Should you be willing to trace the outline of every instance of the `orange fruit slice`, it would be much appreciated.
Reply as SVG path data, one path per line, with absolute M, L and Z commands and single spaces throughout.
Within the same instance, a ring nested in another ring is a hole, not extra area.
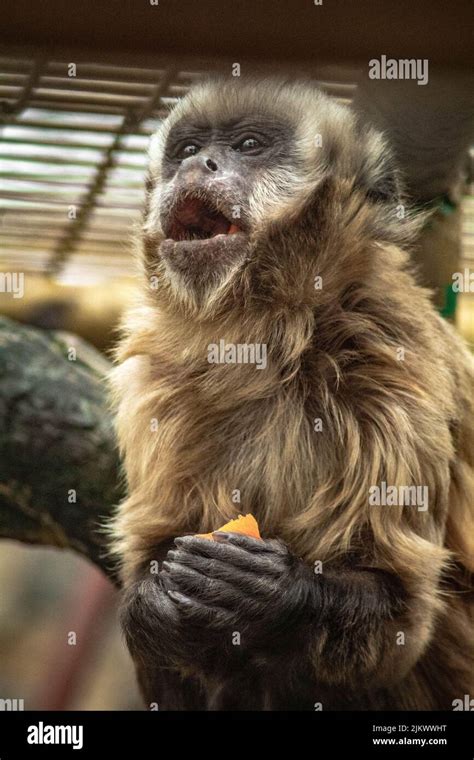
M 246 516 L 239 515 L 238 518 L 230 521 L 218 529 L 219 531 L 226 532 L 233 532 L 247 535 L 254 538 L 261 540 L 258 524 L 255 518 L 250 514 L 244 515 Z M 200 537 L 213 540 L 213 533 L 207 533 L 205 534 L 196 534 Z

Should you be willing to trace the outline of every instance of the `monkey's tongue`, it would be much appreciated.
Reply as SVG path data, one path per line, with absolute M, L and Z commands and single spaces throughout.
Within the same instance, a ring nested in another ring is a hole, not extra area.
M 183 231 L 190 231 L 195 232 L 199 230 L 202 236 L 210 238 L 220 234 L 234 234 L 239 232 L 239 228 L 228 220 L 223 214 L 209 207 L 197 199 L 187 199 L 178 210 L 175 221 Z
M 229 222 L 222 214 L 217 219 L 213 221 L 212 227 L 210 230 L 211 236 L 213 237 L 219 234 L 225 234 L 229 235 L 234 234 L 240 231 L 238 227 L 234 224 Z M 206 229 L 205 225 L 204 227 L 205 231 Z
M 229 221 L 222 215 L 220 215 L 216 218 L 204 218 L 200 223 L 204 230 L 209 233 L 213 237 L 219 234 L 227 234 L 229 227 Z
M 221 213 L 202 207 L 196 210 L 198 211 L 189 225 L 190 226 L 198 227 L 209 237 L 213 237 L 220 234 L 228 234 L 232 225 L 230 223 L 228 219 Z

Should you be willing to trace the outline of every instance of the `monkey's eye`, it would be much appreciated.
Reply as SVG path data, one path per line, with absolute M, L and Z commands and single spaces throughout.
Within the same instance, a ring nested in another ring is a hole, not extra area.
M 176 156 L 181 159 L 185 159 L 192 156 L 197 154 L 201 148 L 197 144 L 189 143 L 179 150 Z
M 234 149 L 240 152 L 253 152 L 258 150 L 263 147 L 261 142 L 257 138 L 251 137 L 246 137 L 237 144 Z

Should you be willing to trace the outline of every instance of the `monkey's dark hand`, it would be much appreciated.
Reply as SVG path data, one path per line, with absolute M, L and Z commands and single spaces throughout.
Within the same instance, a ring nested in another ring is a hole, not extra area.
M 303 644 L 305 624 L 314 609 L 312 602 L 315 579 L 310 567 L 294 556 L 282 542 L 274 540 L 257 540 L 241 534 L 216 532 L 214 542 L 194 535 L 175 539 L 176 549 L 170 551 L 163 565 L 162 580 L 165 588 L 179 611 L 185 638 L 189 640 L 189 652 L 196 656 L 196 651 L 209 654 L 209 662 L 221 654 L 231 662 L 242 655 L 257 658 L 267 651 L 284 654 L 288 646 L 293 650 L 301 634 Z
M 296 558 L 281 541 L 253 539 L 243 535 L 215 532 L 216 541 L 189 535 L 175 540 L 176 548 L 169 551 L 160 574 L 143 576 L 126 590 L 122 618 L 130 649 L 149 671 L 158 665 L 173 665 L 190 673 L 195 671 L 212 676 L 241 673 L 248 667 L 254 675 L 262 668 L 266 671 L 276 669 L 281 680 L 285 671 L 291 671 L 293 680 L 305 677 L 312 662 L 318 662 L 318 677 L 332 683 L 336 671 L 341 681 L 357 683 L 360 673 L 375 679 L 384 651 L 384 643 L 405 608 L 405 593 L 398 579 L 384 570 L 359 565 L 356 560 L 327 566 L 324 574 L 315 574 L 312 568 Z

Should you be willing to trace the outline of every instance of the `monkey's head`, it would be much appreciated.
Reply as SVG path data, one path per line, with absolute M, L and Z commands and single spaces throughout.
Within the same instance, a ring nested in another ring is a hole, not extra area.
M 169 308 L 191 310 L 197 318 L 248 305 L 288 302 L 290 306 L 315 299 L 314 278 L 323 271 L 327 262 L 345 269 L 359 266 L 353 257 L 361 247 L 375 257 L 377 244 L 398 242 L 406 235 L 406 226 L 396 213 L 400 190 L 392 158 L 382 135 L 359 124 L 353 112 L 318 91 L 313 85 L 262 80 L 247 82 L 223 80 L 199 84 L 176 106 L 152 140 L 144 225 L 144 251 L 147 276 L 154 281 L 153 297 Z

